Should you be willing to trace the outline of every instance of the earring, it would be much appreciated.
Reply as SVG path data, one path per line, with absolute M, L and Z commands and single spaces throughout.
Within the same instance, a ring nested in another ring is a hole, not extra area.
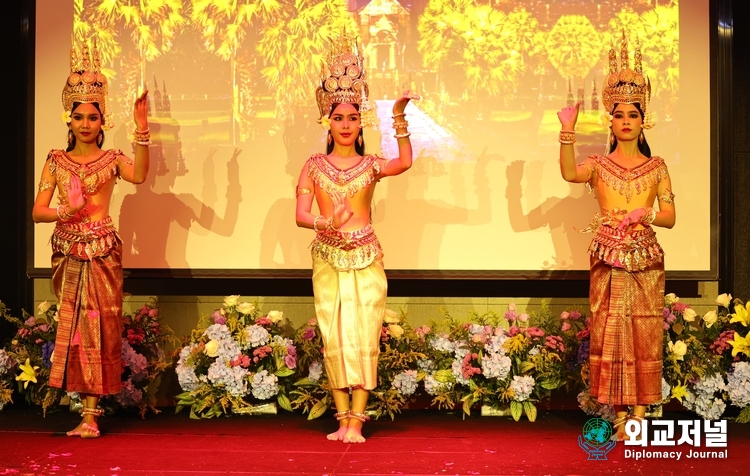
M 613 146 L 615 141 L 615 137 L 613 133 L 612 135 L 610 132 L 610 145 L 612 145 Z
M 330 145 L 332 142 L 332 136 L 330 132 L 329 132 L 327 136 L 327 143 Z
M 74 140 L 74 136 L 71 130 L 69 128 L 67 139 L 68 144 L 70 145 L 72 144 Z
M 643 132 L 644 131 L 641 131 L 639 137 L 639 143 L 642 145 L 645 139 Z
M 97 136 L 97 146 L 100 148 L 103 142 L 103 132 L 102 134 L 101 130 Z
M 357 141 L 359 146 L 362 147 L 363 145 L 363 138 L 361 134 L 358 137 Z

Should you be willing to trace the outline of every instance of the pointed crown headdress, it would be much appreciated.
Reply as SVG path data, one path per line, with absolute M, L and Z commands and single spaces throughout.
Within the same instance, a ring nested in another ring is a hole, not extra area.
M 321 118 L 330 115 L 332 104 L 345 103 L 358 105 L 360 116 L 364 118 L 364 113 L 369 110 L 368 96 L 369 91 L 365 76 L 363 57 L 357 47 L 356 36 L 350 35 L 345 30 L 342 35 L 333 40 L 329 58 L 323 63 L 320 76 L 321 85 L 316 90 L 316 98 Z M 362 125 L 366 126 L 371 124 L 365 124 L 363 119 Z
M 103 121 L 102 128 L 106 130 L 112 128 L 113 124 L 106 105 L 108 90 L 107 78 L 101 71 L 101 58 L 95 42 L 90 50 L 88 43 L 85 39 L 80 49 L 80 52 L 73 39 L 70 54 L 70 73 L 62 92 L 62 100 L 64 111 L 69 114 L 72 110 L 74 103 L 98 103 L 102 116 Z
M 636 47 L 634 53 L 634 70 L 629 67 L 628 42 L 623 30 L 620 53 L 620 67 L 619 72 L 616 54 L 614 46 L 609 49 L 609 73 L 605 81 L 602 93 L 602 102 L 607 112 L 611 115 L 616 103 L 631 104 L 638 103 L 644 116 L 643 128 L 648 129 L 653 126 L 649 107 L 651 92 L 651 84 L 649 79 L 644 76 L 642 66 L 642 55 L 639 43 Z

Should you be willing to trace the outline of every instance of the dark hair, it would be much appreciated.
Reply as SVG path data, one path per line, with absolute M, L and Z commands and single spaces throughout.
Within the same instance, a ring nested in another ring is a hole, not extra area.
M 73 139 L 68 141 L 68 147 L 66 148 L 66 152 L 72 151 L 75 147 L 76 143 L 76 139 L 74 135 L 70 133 L 70 125 L 69 128 L 69 135 L 68 137 Z M 104 142 L 105 138 L 104 130 L 100 128 L 100 133 L 97 137 L 97 146 L 101 148 Z M 99 113 L 101 118 L 101 123 L 103 127 L 105 122 L 104 116 L 101 111 L 99 104 L 97 102 L 93 102 L 92 105 L 96 108 Z M 78 106 L 82 104 L 81 102 L 74 102 L 72 106 L 71 113 L 76 110 Z M 98 138 L 101 137 L 101 140 Z
M 651 151 L 645 136 L 642 131 L 643 136 L 643 140 L 641 143 L 640 137 L 637 139 L 638 143 L 638 149 L 645 157 L 651 158 Z M 608 154 L 612 153 L 616 148 L 618 143 L 617 139 L 613 133 L 612 138 L 612 142 L 607 153 Z M 636 107 L 642 119 L 644 118 L 643 112 L 639 103 L 633 103 L 632 105 Z M 613 108 L 613 112 L 616 109 L 619 103 L 616 103 Z
M 363 130 L 361 127 L 359 130 L 358 138 L 356 139 L 354 144 L 356 153 L 361 156 L 365 156 L 365 144 L 363 136 Z M 326 155 L 332 153 L 334 146 L 334 142 L 332 139 L 329 143 L 327 140 Z M 329 117 L 333 112 L 340 103 L 333 103 L 331 107 L 331 112 L 329 113 Z M 359 110 L 359 104 L 352 104 L 358 112 Z M 331 133 L 329 129 L 327 138 L 330 137 Z M 360 144 L 360 137 L 362 138 L 361 145 Z

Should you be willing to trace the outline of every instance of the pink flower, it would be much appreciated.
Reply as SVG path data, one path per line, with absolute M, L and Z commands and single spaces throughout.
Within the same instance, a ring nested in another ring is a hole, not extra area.
M 429 333 L 431 329 L 428 325 L 423 325 L 415 329 L 415 334 L 422 339 Z
M 284 357 L 285 365 L 290 369 L 295 369 L 297 360 L 295 355 L 291 355 L 289 354 Z
M 49 326 L 48 324 L 42 324 L 36 327 L 38 331 L 43 333 L 48 331 L 50 327 Z
M 561 321 L 562 320 L 566 320 L 570 318 L 570 313 L 566 311 L 563 311 L 560 316 Z
M 266 316 L 265 316 L 258 318 L 255 322 L 255 324 L 263 326 L 264 325 L 272 325 L 273 323 L 271 319 Z
M 316 337 L 316 333 L 313 327 L 306 327 L 301 336 L 304 340 L 308 340 L 308 341 L 312 340 Z
M 561 329 L 563 332 L 568 331 L 571 329 L 571 325 L 567 322 L 563 322 L 562 325 L 562 329 Z
M 44 343 L 44 340 L 40 338 L 38 338 L 35 340 L 35 344 L 37 344 L 37 345 L 42 343 L 43 341 Z
M 573 310 L 575 311 L 571 311 L 569 316 L 571 320 L 579 320 L 581 317 L 581 313 L 577 310 Z
M 528 321 L 530 317 L 527 313 L 522 313 L 518 316 L 518 320 L 521 322 L 528 322 Z
M 158 310 L 154 308 L 153 308 L 148 311 L 148 313 L 149 317 L 154 318 L 156 318 L 158 315 Z
M 577 333 L 576 337 L 579 341 L 589 337 L 590 335 L 590 331 L 589 327 L 587 327 Z
M 514 312 L 516 311 L 516 304 L 511 302 L 511 303 L 508 304 L 508 310 Z
M 545 335 L 545 331 L 537 327 L 531 327 L 527 329 L 528 336 L 529 335 L 535 337 L 541 337 Z
M 149 314 L 149 308 L 145 305 L 141 307 L 139 311 L 139 314 L 145 316 Z
M 256 348 L 253 352 L 253 354 L 257 360 L 259 358 L 264 358 L 268 355 L 272 353 L 272 348 L 269 346 L 263 346 Z M 258 361 L 254 359 L 256 362 Z
M 24 325 L 28 327 L 32 327 L 36 324 L 36 320 L 35 316 L 30 316 L 24 323 Z
M 317 319 L 315 316 L 308 321 L 308 326 L 315 327 L 313 326 L 317 326 Z
M 512 327 L 511 325 L 508 331 L 508 335 L 512 337 L 520 333 L 520 329 L 517 326 L 513 325 Z
M 219 310 L 216 310 L 212 315 L 213 321 L 214 319 L 215 324 L 220 324 L 222 325 L 226 323 L 226 317 L 225 317 L 221 314 Z

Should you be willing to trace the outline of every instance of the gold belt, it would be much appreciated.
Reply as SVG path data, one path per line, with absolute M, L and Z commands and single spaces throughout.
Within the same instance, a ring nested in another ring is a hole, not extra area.
M 318 233 L 311 244 L 312 254 L 323 259 L 336 269 L 341 271 L 363 269 L 369 266 L 382 251 L 380 244 L 370 224 L 364 228 L 349 232 L 328 230 Z
M 66 255 L 71 255 L 84 260 L 89 260 L 95 257 L 107 255 L 119 240 L 116 229 L 109 216 L 102 220 L 93 222 L 83 223 L 57 222 L 51 240 L 53 252 L 60 252 Z
M 639 271 L 645 269 L 654 264 L 663 260 L 664 253 L 656 238 L 656 234 L 651 227 L 640 230 L 622 231 L 607 225 L 601 225 L 597 230 L 596 234 L 589 247 L 589 254 L 602 260 L 615 267 L 620 267 L 630 271 Z

